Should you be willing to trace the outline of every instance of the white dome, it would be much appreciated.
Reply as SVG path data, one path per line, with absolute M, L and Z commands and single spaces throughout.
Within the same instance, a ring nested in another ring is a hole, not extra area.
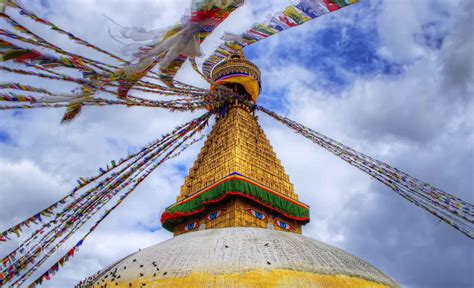
M 212 229 L 186 233 L 140 251 L 129 256 L 101 271 L 95 278 L 95 286 L 112 281 L 118 281 L 116 285 L 129 281 L 135 283 L 142 278 L 150 283 L 160 278 L 170 277 L 175 278 L 186 277 L 192 273 L 201 272 L 215 275 L 222 274 L 243 273 L 256 270 L 263 271 L 298 271 L 323 275 L 343 275 L 362 279 L 391 287 L 399 287 L 396 283 L 380 271 L 366 262 L 339 249 L 308 237 L 297 234 L 257 228 L 226 228 L 224 229 Z

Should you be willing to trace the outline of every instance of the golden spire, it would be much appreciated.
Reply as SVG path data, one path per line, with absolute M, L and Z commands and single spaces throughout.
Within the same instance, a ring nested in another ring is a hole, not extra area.
M 222 108 L 216 122 L 187 177 L 175 204 L 167 208 L 161 219 L 164 227 L 176 235 L 201 229 L 233 227 L 256 227 L 301 233 L 301 225 L 309 221 L 309 207 L 299 201 L 279 159 L 278 159 L 250 107 L 236 101 L 233 105 Z M 240 51 L 219 64 L 213 69 L 212 76 L 216 83 L 238 90 L 248 96 L 252 91 L 247 84 L 259 85 L 260 73 L 257 67 L 246 59 Z

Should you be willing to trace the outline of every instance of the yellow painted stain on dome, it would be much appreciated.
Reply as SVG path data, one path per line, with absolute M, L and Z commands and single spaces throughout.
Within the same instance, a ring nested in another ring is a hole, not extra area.
M 306 272 L 278 269 L 274 270 L 256 270 L 247 272 L 222 274 L 214 274 L 206 272 L 194 272 L 184 277 L 163 277 L 163 273 L 156 277 L 145 277 L 128 281 L 109 281 L 94 285 L 94 288 L 104 287 L 105 283 L 109 287 L 178 287 L 182 288 L 203 287 L 237 287 L 244 288 L 257 287 L 262 288 L 285 287 L 309 287 L 332 288 L 340 287 L 349 288 L 353 287 L 362 288 L 380 288 L 389 286 L 360 278 L 343 275 L 325 275 Z

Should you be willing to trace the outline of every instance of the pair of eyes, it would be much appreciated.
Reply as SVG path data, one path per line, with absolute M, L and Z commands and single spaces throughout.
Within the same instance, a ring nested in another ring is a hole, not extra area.
M 198 227 L 199 223 L 198 221 L 194 221 L 188 224 L 184 227 L 184 231 L 188 231 L 193 230 Z
M 253 209 L 247 209 L 248 213 L 260 220 L 263 220 L 267 218 L 266 214 L 263 213 Z M 206 216 L 206 219 L 210 221 L 215 219 L 222 215 L 223 214 L 225 210 L 224 209 L 220 209 L 211 213 Z M 279 227 L 286 230 L 293 230 L 293 227 L 289 224 L 285 222 L 280 220 L 275 220 L 275 224 Z M 193 221 L 185 226 L 183 230 L 188 231 L 193 230 L 198 227 L 199 223 L 199 221 Z
M 247 212 L 251 215 L 260 220 L 263 220 L 267 218 L 267 216 L 263 213 L 253 209 L 247 209 Z
M 220 209 L 211 213 L 206 216 L 206 219 L 211 221 L 217 218 L 223 214 L 225 210 L 226 209 Z M 185 225 L 184 227 L 184 231 L 188 231 L 196 229 L 199 225 L 199 221 L 195 220 L 197 221 L 194 221 Z
M 267 215 L 263 213 L 253 209 L 248 209 L 248 213 L 260 220 L 263 220 L 267 218 Z M 288 230 L 293 230 L 293 227 L 289 224 L 285 222 L 280 220 L 276 220 L 275 223 L 277 226 L 283 229 Z
M 218 210 L 217 210 L 207 215 L 206 218 L 207 220 L 211 221 L 219 217 L 224 213 L 225 209 L 220 209 Z
M 275 222 L 277 226 L 283 229 L 288 230 L 293 230 L 294 228 L 289 224 L 280 220 L 276 220 Z

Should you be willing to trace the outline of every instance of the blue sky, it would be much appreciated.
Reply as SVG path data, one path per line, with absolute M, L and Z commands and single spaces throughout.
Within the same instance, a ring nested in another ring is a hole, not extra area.
M 355 21 L 347 21 L 345 17 L 346 11 L 342 10 L 332 15 L 327 15 L 317 20 L 284 32 L 254 45 L 246 50 L 247 57 L 260 64 L 259 58 L 266 53 L 267 46 L 273 43 L 280 46 L 272 55 L 273 62 L 265 63 L 270 66 L 283 61 L 286 63 L 290 62 L 311 71 L 318 71 L 318 80 L 313 84 L 330 93 L 335 97 L 342 91 L 350 86 L 360 77 L 371 78 L 383 75 L 396 76 L 403 72 L 404 63 L 382 56 L 377 49 L 381 46 L 381 42 L 375 25 L 358 25 L 358 21 L 365 21 L 375 13 L 372 9 L 370 1 L 362 2 L 346 9 L 351 10 Z M 284 98 L 284 91 L 274 91 L 268 81 L 263 81 L 263 96 L 269 89 L 274 97 Z M 297 33 L 304 30 L 303 40 L 289 41 L 285 42 L 285 38 L 293 33 Z M 431 41 L 442 41 L 437 38 L 435 40 L 432 35 L 422 35 Z M 320 28 L 317 21 L 323 22 L 324 27 Z M 279 102 L 274 108 L 283 108 Z M 269 105 L 275 105 L 277 101 L 270 101 Z M 344 15 L 339 19 L 339 14 Z
M 381 74 L 396 74 L 400 72 L 400 64 L 385 59 L 378 54 L 376 49 L 380 45 L 377 33 L 373 28 L 365 30 L 352 23 L 341 23 L 341 24 L 325 28 L 318 31 L 311 31 L 306 35 L 307 39 L 311 42 L 311 46 L 302 46 L 301 43 L 296 42 L 286 46 L 276 53 L 275 60 L 282 59 L 295 63 L 310 70 L 319 71 L 321 76 L 324 78 L 319 81 L 324 84 L 322 88 L 336 92 L 352 84 L 354 78 L 348 77 L 347 73 L 370 77 Z M 260 43 L 248 49 L 248 55 L 250 59 L 259 57 L 254 55 L 262 52 L 260 47 L 265 47 L 265 43 Z M 291 33 L 294 31 L 289 30 L 276 37 L 285 37 L 285 33 Z M 269 84 L 262 83 L 264 88 Z
M 263 77 L 263 91 L 260 103 L 312 128 L 470 202 L 474 202 L 473 187 L 474 106 L 472 99 L 474 92 L 472 16 L 472 0 L 362 0 L 360 4 L 323 17 L 247 48 L 245 54 L 260 67 Z M 403 199 L 361 172 L 261 114 L 258 118 L 302 201 L 311 205 L 312 221 L 304 228 L 304 234 L 343 249 L 373 264 L 405 287 L 470 287 L 473 283 L 474 255 L 472 241 Z M 77 120 L 68 125 L 59 125 L 63 110 L 26 111 L 18 114 L 2 112 L 0 121 L 0 228 L 4 228 L 45 207 L 70 191 L 78 177 L 95 175 L 99 168 L 156 138 L 198 114 L 174 113 L 151 109 L 87 108 Z M 159 169 L 96 230 L 80 252 L 46 287 L 68 287 L 125 255 L 169 238 L 170 234 L 160 228 L 159 218 L 164 208 L 173 203 L 187 171 L 197 156 L 201 143 Z M 188 0 L 91 1 L 71 0 L 50 0 L 38 2 L 23 1 L 32 10 L 71 32 L 115 53 L 119 53 L 120 46 L 108 36 L 107 29 L 110 25 L 104 14 L 124 25 L 152 28 L 166 27 L 176 22 L 188 6 Z M 287 5 L 288 1 L 276 0 L 270 6 L 264 1 L 249 1 L 247 5 L 230 17 L 202 47 L 207 53 L 218 45 L 220 33 L 242 31 L 269 13 Z M 103 57 L 71 44 L 66 39 L 35 28 L 40 33 L 64 47 L 91 57 Z M 182 81 L 205 87 L 203 82 L 186 66 L 178 75 Z M 56 86 L 56 90 L 69 90 L 69 86 Z M 10 81 L 12 75 L 0 75 Z M 34 23 L 23 22 L 34 27 Z
M 11 144 L 13 144 L 12 140 L 10 136 L 6 131 L 0 130 L 0 142 L 7 144 L 13 145 Z

